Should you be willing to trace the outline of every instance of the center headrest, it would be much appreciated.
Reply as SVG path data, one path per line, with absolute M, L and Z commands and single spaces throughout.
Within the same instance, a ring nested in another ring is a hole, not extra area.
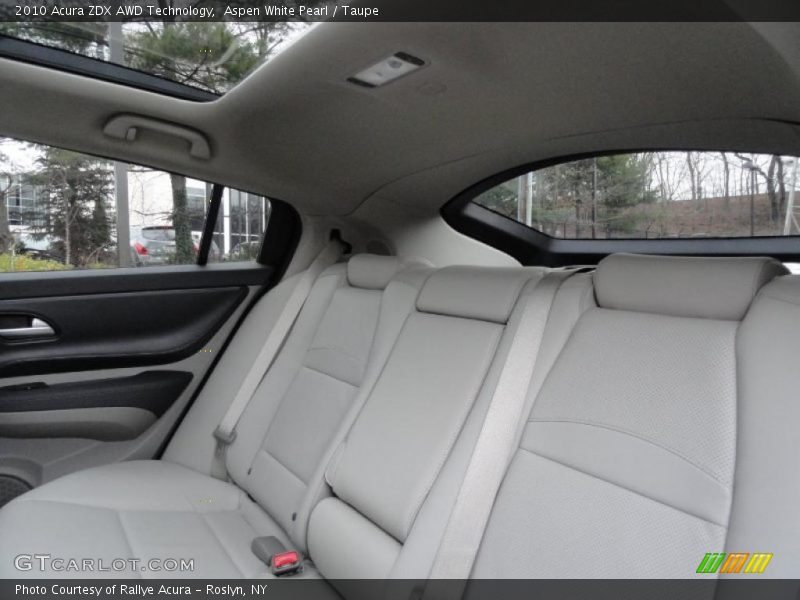
M 383 290 L 397 273 L 400 268 L 400 261 L 395 257 L 370 254 L 354 254 L 347 263 L 347 276 L 349 284 L 354 287 L 375 290 Z
M 607 308 L 654 313 L 675 316 L 738 320 L 743 318 L 758 290 L 775 277 L 789 272 L 779 261 L 764 257 L 726 258 L 658 256 L 626 254 L 614 254 L 601 260 L 594 275 L 595 294 L 598 305 Z
M 490 321 L 502 324 L 506 323 L 524 285 L 539 270 L 516 267 L 507 268 L 453 266 L 440 269 L 432 274 L 426 281 L 417 299 L 417 311 Z

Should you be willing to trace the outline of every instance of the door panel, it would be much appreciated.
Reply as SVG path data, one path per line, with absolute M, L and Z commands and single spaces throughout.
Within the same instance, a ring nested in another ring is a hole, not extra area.
M 32 375 L 49 372 L 79 371 L 139 365 L 167 364 L 186 357 L 198 351 L 228 317 L 247 293 L 242 286 L 205 289 L 154 291 L 0 300 L 0 324 L 17 318 L 38 319 L 53 328 L 53 335 L 18 339 L 17 334 L 26 327 L 12 327 L 15 338 L 5 339 L 0 325 L 0 376 Z
M 27 325 L 35 317 L 53 326 L 54 336 L 24 340 L 0 338 L 0 477 L 14 478 L 30 488 L 77 469 L 124 460 L 157 457 L 253 298 L 272 285 L 273 268 L 255 263 L 229 263 L 220 265 L 122 269 L 100 273 L 55 272 L 0 274 L 0 330 Z
M 132 376 L 70 382 L 49 385 L 43 382 L 33 382 L 0 388 L 0 436 L 37 438 L 74 437 L 101 440 L 121 440 L 134 439 L 157 420 L 181 395 L 193 378 L 191 372 L 148 370 Z
M 252 301 L 277 281 L 289 263 L 301 233 L 300 215 L 287 203 L 159 169 L 155 165 L 144 168 L 41 143 L 0 137 L 7 200 L 16 198 L 6 233 L 0 251 L 0 278 L 0 505 L 9 497 L 2 490 L 32 487 L 78 469 L 124 460 L 158 457 Z

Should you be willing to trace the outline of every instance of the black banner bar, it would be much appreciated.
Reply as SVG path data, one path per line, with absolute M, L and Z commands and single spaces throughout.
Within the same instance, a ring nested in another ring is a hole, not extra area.
M 333 600 L 343 593 L 348 597 L 406 600 L 421 597 L 425 582 L 406 580 L 338 580 L 327 582 L 323 580 L 289 577 L 277 579 L 235 580 L 108 580 L 94 579 L 32 580 L 0 580 L 0 597 L 4 600 L 86 600 L 92 598 L 107 600 L 126 600 L 137 599 L 172 600 L 179 598 L 194 600 L 206 600 L 224 598 L 248 600 L 260 599 L 281 600 Z M 605 600 L 747 600 L 757 598 L 761 600 L 797 600 L 800 589 L 800 580 L 773 580 L 747 577 L 717 580 L 712 576 L 698 576 L 697 579 L 675 580 L 473 580 L 466 586 L 466 600 Z
M 483 0 L 255 0 L 91 0 L 0 0 L 0 21 L 59 21 L 64 22 L 169 20 L 192 21 L 268 21 L 401 22 L 510 22 L 514 21 L 571 22 L 645 22 L 800 21 L 800 0 L 506 0 L 499 2 Z

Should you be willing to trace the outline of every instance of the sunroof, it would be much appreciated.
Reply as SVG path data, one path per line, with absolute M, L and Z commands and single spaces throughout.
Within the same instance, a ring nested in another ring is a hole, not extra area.
M 303 22 L 168 22 L 149 21 L 145 22 L 120 23 L 0 22 L 0 34 L 99 61 L 118 65 L 215 95 L 222 95 L 250 74 L 255 68 L 279 54 L 312 28 L 314 24 Z M 92 75 L 91 69 L 82 68 L 81 73 Z M 56 66 L 54 60 L 47 60 L 49 65 Z

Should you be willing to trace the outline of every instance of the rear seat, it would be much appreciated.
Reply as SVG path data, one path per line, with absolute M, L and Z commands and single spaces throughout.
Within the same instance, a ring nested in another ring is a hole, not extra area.
M 762 288 L 742 324 L 737 337 L 739 386 L 737 445 L 737 458 L 734 473 L 734 493 L 725 548 L 725 552 L 756 551 L 774 553 L 765 575 L 774 578 L 797 579 L 800 575 L 800 478 L 797 467 L 800 462 L 800 340 L 800 275 L 777 277 Z
M 265 568 L 249 553 L 250 540 L 257 535 L 276 535 L 310 554 L 319 573 L 347 597 L 349 578 L 427 578 L 524 304 L 547 270 L 450 267 L 432 273 L 420 268 L 366 280 L 354 275 L 362 260 L 367 273 L 397 271 L 389 259 L 353 258 L 348 286 L 342 265 L 322 276 L 298 323 L 245 416 L 227 458 L 234 486 L 169 461 L 129 463 L 74 474 L 26 494 L 0 511 L 0 576 L 21 576 L 7 565 L 25 547 L 68 556 L 176 554 L 197 557 L 195 578 L 263 574 Z M 691 259 L 616 255 L 603 260 L 594 274 L 575 274 L 561 285 L 551 309 L 530 389 L 543 385 L 520 423 L 519 446 L 500 490 L 473 571 L 473 577 L 691 577 L 704 553 L 719 551 L 775 552 L 770 575 L 797 576 L 800 480 L 788 474 L 797 457 L 800 377 L 792 360 L 800 331 L 800 282 L 775 261 L 764 259 Z M 180 463 L 198 436 L 209 443 L 217 418 L 202 418 L 216 403 L 208 395 L 190 414 L 166 456 Z M 381 311 L 371 318 L 363 287 L 387 288 L 375 295 Z M 355 323 L 373 323 L 374 334 L 351 330 Z M 332 412 L 316 413 L 333 393 Z
M 0 576 L 84 576 L 77 572 L 24 573 L 13 570 L 13 555 L 44 548 L 53 556 L 102 558 L 153 557 L 195 558 L 195 570 L 175 576 L 232 577 L 263 575 L 267 568 L 249 551 L 253 537 L 273 534 L 289 547 L 305 550 L 305 527 L 310 509 L 324 492 L 323 470 L 338 443 L 337 432 L 346 430 L 378 373 L 428 273 L 418 266 L 402 270 L 396 258 L 357 254 L 347 263 L 328 268 L 317 280 L 283 348 L 257 390 L 237 428 L 237 438 L 228 451 L 227 462 L 233 485 L 208 476 L 213 445 L 212 432 L 226 406 L 219 397 L 232 398 L 236 388 L 223 361 L 161 461 L 135 461 L 89 469 L 58 479 L 18 498 L 0 511 Z M 244 331 L 243 347 L 231 346 L 225 360 L 244 362 L 258 352 Z M 262 301 L 242 327 L 258 331 L 259 317 L 269 317 L 275 308 Z M 125 569 L 105 576 L 138 577 L 143 574 Z M 291 280 L 268 297 L 285 296 Z M 238 365 L 239 378 L 247 367 Z
M 475 578 L 690 578 L 705 554 L 711 552 L 774 552 L 769 573 L 797 576 L 798 477 L 766 464 L 792 450 L 790 462 L 797 459 L 796 425 L 800 410 L 785 382 L 786 374 L 764 364 L 774 359 L 786 366 L 791 335 L 797 333 L 799 294 L 767 318 L 763 304 L 779 294 L 790 295 L 783 277 L 768 285 L 770 280 L 787 272 L 781 264 L 769 259 L 697 259 L 615 255 L 601 261 L 594 275 L 596 305 L 584 309 L 575 323 L 550 321 L 549 330 L 571 331 L 532 406 L 519 445 L 496 500 L 472 574 Z M 772 351 L 763 326 L 769 324 L 780 348 Z M 749 535 L 738 531 L 739 513 L 747 514 Z M 796 533 L 787 538 L 780 530 L 780 522 Z M 762 447 L 783 451 L 777 455 L 766 454 Z M 771 523 L 767 532 L 762 531 L 764 517 Z M 784 417 L 794 417 L 790 432 Z M 792 551 L 776 552 L 780 544 Z M 765 467 L 769 475 L 755 475 Z
M 366 405 L 327 471 L 327 479 L 334 495 L 321 501 L 313 511 L 309 526 L 309 552 L 320 572 L 347 597 L 351 581 L 368 578 L 425 577 L 459 483 L 451 468 L 442 471 L 452 455 L 465 462 L 503 364 L 514 323 L 514 310 L 521 291 L 533 289 L 545 273 L 543 269 L 500 269 L 452 267 L 436 271 L 426 282 Z

